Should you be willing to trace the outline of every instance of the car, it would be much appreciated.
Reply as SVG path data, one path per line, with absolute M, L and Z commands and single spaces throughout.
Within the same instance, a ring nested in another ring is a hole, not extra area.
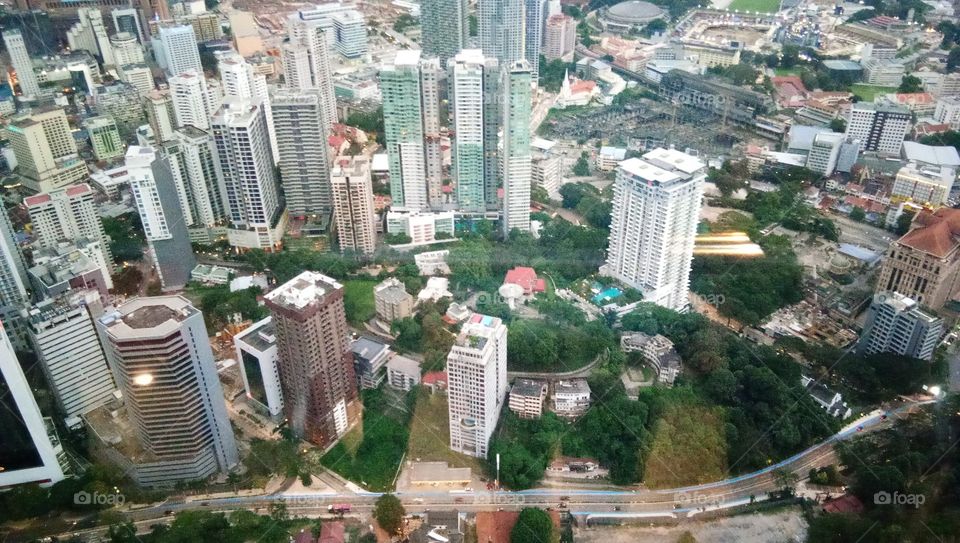
M 564 502 L 562 502 L 557 506 L 561 509 L 565 509 L 568 507 L 566 503 Z
M 621 506 L 614 506 L 614 511 L 621 511 Z
M 163 516 L 169 516 L 173 514 L 173 511 L 171 510 L 165 510 L 163 514 L 165 515 Z
M 209 502 L 201 502 L 200 505 L 204 507 L 209 506 Z
M 460 504 L 464 503 L 464 502 L 463 498 L 459 497 L 458 498 L 454 498 L 456 499 L 454 500 L 456 504 Z
M 569 501 L 570 499 L 570 497 L 568 496 L 561 496 L 560 500 L 563 501 Z

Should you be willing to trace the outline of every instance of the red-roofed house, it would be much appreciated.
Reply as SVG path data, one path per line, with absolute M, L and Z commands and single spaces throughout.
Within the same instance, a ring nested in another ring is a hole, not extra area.
M 911 111 L 919 116 L 923 116 L 932 115 L 936 107 L 936 99 L 929 93 L 922 92 L 920 93 L 899 93 L 886 95 L 886 99 L 896 104 L 907 108 Z
M 432 393 L 445 392 L 447 388 L 447 375 L 445 371 L 432 371 L 424 374 L 421 379 L 421 384 L 429 389 Z
M 504 280 L 504 284 L 515 284 L 521 286 L 524 290 L 524 295 L 530 295 L 545 291 L 545 281 L 538 278 L 534 268 L 518 266 L 508 271 Z
M 778 103 L 780 107 L 791 108 L 798 108 L 804 106 L 807 100 L 808 92 L 799 76 L 774 76 L 771 81 L 774 87 Z

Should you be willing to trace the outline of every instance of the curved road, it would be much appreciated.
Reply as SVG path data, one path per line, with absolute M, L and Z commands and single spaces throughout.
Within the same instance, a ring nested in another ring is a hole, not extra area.
M 862 432 L 888 427 L 896 416 L 933 401 L 911 402 L 889 412 L 877 410 L 854 421 L 826 440 L 786 459 L 755 472 L 714 482 L 669 489 L 608 490 L 539 488 L 522 491 L 421 491 L 396 493 L 410 513 L 420 513 L 433 508 L 455 508 L 465 511 L 477 511 L 495 508 L 514 509 L 531 506 L 557 507 L 561 501 L 566 503 L 572 515 L 588 519 L 599 517 L 616 518 L 689 518 L 701 512 L 744 505 L 778 488 L 773 472 L 782 468 L 803 478 L 810 469 L 837 463 L 832 445 Z M 273 503 L 284 502 L 291 515 L 317 516 L 327 513 L 327 505 L 346 502 L 352 506 L 351 514 L 368 515 L 381 492 L 331 492 L 306 494 L 291 494 L 280 492 L 269 495 L 202 499 L 198 498 L 180 502 L 166 502 L 122 511 L 143 531 L 149 531 L 151 525 L 168 522 L 175 513 L 187 510 L 202 509 L 226 512 L 243 508 L 264 514 Z M 60 534 L 64 538 L 75 534 L 85 537 L 95 538 L 105 533 L 105 527 Z

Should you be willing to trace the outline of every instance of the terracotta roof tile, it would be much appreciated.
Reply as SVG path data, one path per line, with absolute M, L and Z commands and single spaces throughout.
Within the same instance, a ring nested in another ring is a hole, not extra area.
M 940 208 L 936 212 L 922 211 L 914 220 L 914 228 L 898 240 L 899 244 L 942 258 L 946 256 L 960 246 L 960 210 L 948 208 Z

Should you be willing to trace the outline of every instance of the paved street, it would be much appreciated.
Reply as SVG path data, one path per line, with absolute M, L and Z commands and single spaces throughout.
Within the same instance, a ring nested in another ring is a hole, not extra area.
M 804 478 L 810 469 L 837 463 L 832 444 L 861 433 L 889 427 L 898 416 L 930 401 L 908 403 L 888 413 L 888 419 L 880 409 L 848 424 L 839 432 L 825 441 L 782 461 L 759 471 L 715 482 L 679 488 L 652 490 L 644 488 L 613 490 L 539 488 L 523 491 L 442 491 L 430 490 L 397 493 L 409 513 L 420 513 L 433 509 L 457 509 L 470 512 L 497 509 L 517 510 L 528 506 L 557 507 L 564 501 L 570 513 L 581 520 L 654 518 L 665 519 L 690 518 L 702 512 L 748 504 L 754 499 L 760 500 L 777 487 L 773 471 L 784 469 Z M 320 480 L 325 483 L 334 483 L 335 490 L 306 494 L 299 490 L 296 494 L 281 492 L 268 495 L 213 498 L 194 497 L 189 502 L 166 502 L 136 509 L 125 514 L 145 533 L 156 523 L 168 523 L 174 514 L 181 511 L 199 509 L 222 511 L 244 509 L 265 514 L 272 503 L 284 502 L 291 515 L 316 516 L 327 514 L 327 505 L 335 503 L 348 503 L 352 505 L 351 515 L 367 519 L 379 494 L 353 490 L 332 480 L 335 476 L 328 474 Z M 95 540 L 106 531 L 99 528 L 77 532 L 89 541 Z

